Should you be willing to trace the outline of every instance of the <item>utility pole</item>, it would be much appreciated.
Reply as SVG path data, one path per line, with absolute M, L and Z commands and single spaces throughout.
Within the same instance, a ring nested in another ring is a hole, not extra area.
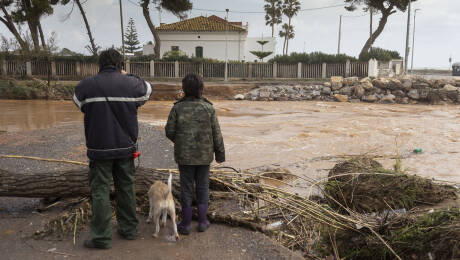
M 414 57 L 415 43 L 415 37 L 416 21 L 416 17 L 417 11 L 421 10 L 419 9 L 415 9 L 414 13 L 414 17 L 413 32 L 412 50 L 411 65 L 411 74 L 413 70 L 414 61 Z
M 340 54 L 341 41 L 341 37 L 342 23 L 342 15 L 340 15 L 339 26 L 339 30 L 338 45 L 338 49 L 337 54 Z
M 123 61 L 125 61 L 125 49 L 124 36 L 123 19 L 122 4 L 121 0 L 119 0 L 120 13 L 121 29 L 122 45 L 122 49 Z M 124 69 L 126 69 L 125 67 Z
M 225 63 L 224 80 L 227 81 L 228 81 L 228 17 L 229 9 L 226 9 L 226 16 L 225 21 L 226 19 L 225 37 Z
M 408 18 L 407 25 L 406 42 L 405 58 L 404 65 L 404 70 L 406 74 L 407 72 L 408 66 L 409 50 L 410 29 L 411 9 L 411 0 L 409 0 L 408 9 Z
M 373 27 L 373 8 L 371 7 L 369 7 L 370 17 L 370 37 L 372 43 Z M 372 45 L 371 43 L 370 50 L 372 50 Z

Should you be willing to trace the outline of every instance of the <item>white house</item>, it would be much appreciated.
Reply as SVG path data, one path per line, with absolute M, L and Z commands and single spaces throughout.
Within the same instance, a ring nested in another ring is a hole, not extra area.
M 162 57 L 167 52 L 173 50 L 179 50 L 191 57 L 201 57 L 221 60 L 225 60 L 226 54 L 226 48 L 228 60 L 241 61 L 253 61 L 258 59 L 249 51 L 260 51 L 261 47 L 257 42 L 261 38 L 248 38 L 248 26 L 242 25 L 242 22 L 227 22 L 223 19 L 214 15 L 209 17 L 201 16 L 169 24 L 162 24 L 157 28 L 161 42 L 160 52 Z M 268 51 L 275 52 L 276 42 L 274 38 L 263 38 L 270 42 L 264 45 L 264 51 Z M 148 44 L 144 45 L 143 54 L 148 55 L 153 54 L 153 45 Z M 275 55 L 273 54 L 265 59 L 271 58 Z

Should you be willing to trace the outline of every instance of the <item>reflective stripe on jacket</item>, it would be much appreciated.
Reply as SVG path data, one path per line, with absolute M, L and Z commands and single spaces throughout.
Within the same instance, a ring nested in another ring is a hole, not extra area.
M 138 130 L 137 109 L 144 104 L 149 98 L 152 92 L 152 88 L 150 84 L 137 76 L 131 75 L 123 75 L 114 67 L 110 66 L 101 70 L 96 76 L 84 79 L 77 85 L 73 99 L 75 103 L 84 114 L 84 120 L 87 154 L 90 159 L 116 159 L 132 157 L 133 152 L 135 152 L 138 135 Z

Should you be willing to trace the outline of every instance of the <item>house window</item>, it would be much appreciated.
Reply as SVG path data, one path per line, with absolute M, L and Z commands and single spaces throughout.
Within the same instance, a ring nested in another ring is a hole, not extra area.
M 179 46 L 171 46 L 171 50 L 174 51 L 179 51 Z
M 203 47 L 201 46 L 197 46 L 195 52 L 195 56 L 199 58 L 203 58 Z

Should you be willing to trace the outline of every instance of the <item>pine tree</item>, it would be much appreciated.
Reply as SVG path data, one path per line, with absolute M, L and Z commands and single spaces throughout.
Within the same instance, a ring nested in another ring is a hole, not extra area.
M 139 43 L 138 37 L 133 18 L 130 18 L 127 26 L 125 36 L 124 34 L 125 40 L 125 48 L 128 53 L 133 53 L 141 49 L 141 46 L 139 46 L 140 41 Z

